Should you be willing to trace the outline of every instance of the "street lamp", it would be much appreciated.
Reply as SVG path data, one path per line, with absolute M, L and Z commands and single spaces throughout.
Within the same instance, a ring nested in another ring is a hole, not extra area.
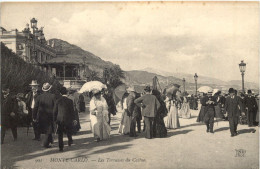
M 184 94 L 185 92 L 185 78 L 183 78 L 182 82 L 183 80 L 183 84 Z
M 36 30 L 38 34 L 37 21 L 35 18 L 33 18 L 30 20 L 31 26 L 31 27 L 33 30 L 33 61 L 34 59 L 33 63 L 36 64 L 37 63 L 37 59 L 36 56 L 37 58 L 37 53 L 35 49 L 35 44 L 36 34 Z
M 244 73 L 246 69 L 246 63 L 244 63 L 243 59 L 239 65 L 239 67 L 242 77 L 242 92 L 245 93 L 244 86 Z
M 30 20 L 31 24 L 31 28 L 37 28 L 37 20 L 34 18 L 33 18 Z
M 63 73 L 64 77 L 63 75 L 64 78 L 63 78 L 65 81 L 65 76 L 66 70 L 65 69 L 66 65 L 66 61 L 64 59 L 63 64 Z
M 197 82 L 198 76 L 196 72 L 194 76 L 194 77 L 196 89 L 196 96 L 197 94 Z

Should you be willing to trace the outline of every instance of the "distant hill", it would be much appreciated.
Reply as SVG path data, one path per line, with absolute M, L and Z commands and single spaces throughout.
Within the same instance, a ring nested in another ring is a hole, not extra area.
M 88 51 L 84 50 L 81 48 L 75 45 L 69 43 L 63 40 L 59 39 L 51 39 L 47 41 L 49 41 L 50 45 L 54 43 L 54 48 L 58 49 L 58 50 L 62 49 L 62 51 L 66 53 L 68 58 L 73 62 L 81 63 L 85 62 L 83 60 L 84 56 L 86 59 L 86 65 L 91 69 L 89 70 L 94 70 L 98 72 L 100 72 L 104 69 L 102 68 L 114 66 L 114 64 L 110 62 L 102 60 L 101 58 Z
M 182 73 L 174 73 L 163 71 L 158 70 L 153 68 L 148 67 L 148 68 L 143 69 L 140 71 L 146 71 L 154 73 L 165 76 L 173 76 L 180 79 L 186 78 L 185 79 L 186 82 L 194 83 L 194 74 Z M 228 83 L 226 82 L 215 78 L 203 76 L 199 75 L 199 82 L 205 84 L 216 84 L 227 85 Z
M 125 74 L 126 76 L 125 83 L 129 85 L 152 85 L 152 80 L 156 75 L 158 79 L 162 88 L 166 87 L 169 84 L 176 83 L 180 85 L 184 84 L 183 83 L 181 79 L 173 77 L 173 76 L 166 77 L 158 74 L 145 71 L 134 70 L 132 71 L 126 71 Z
M 161 87 L 162 89 L 168 85 L 169 84 L 176 83 L 180 85 L 181 85 L 180 90 L 183 91 L 183 83 L 182 78 L 179 78 L 175 76 L 165 76 L 147 71 L 139 70 L 134 70 L 132 71 L 126 71 L 126 76 L 125 83 L 129 85 L 148 85 L 146 84 L 152 85 L 152 81 L 153 77 L 157 76 Z M 230 87 L 232 87 L 240 91 L 241 89 L 241 81 L 238 81 L 234 80 L 229 82 L 225 82 L 217 79 L 206 77 L 200 77 L 200 81 L 199 79 L 197 86 L 198 88 L 202 86 L 210 86 L 210 87 L 219 89 L 225 92 L 227 92 Z M 193 76 L 194 75 L 187 75 L 185 78 L 189 77 L 193 79 L 193 80 L 186 80 L 185 85 L 185 90 L 189 92 L 190 93 L 195 93 L 195 88 L 196 88 Z M 257 92 L 258 88 L 257 84 L 248 82 L 246 82 L 245 85 L 245 89 L 253 89 L 253 91 Z

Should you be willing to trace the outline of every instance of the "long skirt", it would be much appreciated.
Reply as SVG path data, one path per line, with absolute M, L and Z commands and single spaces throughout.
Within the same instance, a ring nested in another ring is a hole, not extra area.
M 154 120 L 154 125 L 153 123 L 154 127 L 153 126 L 154 133 L 154 137 L 160 138 L 167 137 L 167 130 L 164 123 L 163 117 L 156 117 Z
M 201 107 L 197 120 L 197 122 L 204 122 L 205 110 L 205 106 L 201 106 Z
M 180 110 L 180 114 L 182 118 L 187 118 L 185 119 L 191 118 L 191 114 L 189 104 L 187 103 L 183 103 L 181 109 Z
M 121 121 L 119 125 L 118 133 L 119 132 L 121 134 L 129 134 L 130 132 L 130 130 L 131 120 L 129 116 L 127 116 L 127 112 L 125 110 L 122 114 Z
M 223 119 L 224 118 L 224 114 L 222 113 L 220 105 L 216 105 L 215 108 L 215 112 L 217 120 L 218 119 Z
M 109 138 L 111 129 L 107 122 L 107 121 L 104 116 L 100 116 L 90 115 L 91 125 L 92 131 L 94 135 L 95 138 L 99 138 L 101 140 L 107 139 Z
M 164 119 L 165 125 L 166 128 L 171 129 L 175 129 L 180 127 L 179 119 L 178 114 L 178 108 L 175 106 L 171 106 L 170 108 L 170 112 L 168 114 Z

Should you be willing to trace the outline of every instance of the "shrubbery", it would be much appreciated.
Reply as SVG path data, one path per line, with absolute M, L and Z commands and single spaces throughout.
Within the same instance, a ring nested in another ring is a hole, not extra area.
M 59 89 L 61 86 L 61 84 L 47 73 L 35 67 L 31 64 L 24 61 L 24 60 L 14 53 L 9 49 L 1 42 L 1 85 L 5 85 L 10 88 L 11 91 L 16 93 L 20 92 L 24 93 L 28 91 L 30 89 L 29 84 L 30 84 L 32 80 L 37 80 L 37 82 L 41 85 L 46 82 L 48 82 L 53 85 L 54 90 L 55 89 Z

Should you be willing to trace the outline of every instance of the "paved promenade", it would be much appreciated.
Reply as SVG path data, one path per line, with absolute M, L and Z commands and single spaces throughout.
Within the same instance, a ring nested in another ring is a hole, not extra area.
M 80 168 L 95 169 L 152 169 L 206 169 L 210 168 L 217 169 L 257 169 L 259 165 L 259 127 L 249 128 L 245 125 L 239 125 L 238 128 L 239 135 L 231 138 L 227 121 L 220 121 L 214 125 L 215 134 L 206 133 L 206 127 L 196 122 L 198 111 L 192 111 L 192 119 L 180 119 L 181 128 L 176 130 L 168 130 L 168 138 L 145 139 L 142 132 L 136 138 L 132 138 L 122 135 L 118 135 L 117 131 L 121 115 L 121 112 L 112 117 L 112 130 L 111 137 L 108 141 L 95 142 L 92 134 L 90 130 L 89 113 L 81 113 L 80 117 L 82 129 L 77 135 L 73 137 L 75 144 L 70 147 L 67 146 L 67 139 L 64 137 L 65 143 L 64 152 L 60 153 L 58 150 L 57 136 L 55 136 L 55 141 L 52 148 L 47 149 L 41 148 L 41 142 L 32 141 L 33 136 L 31 128 L 28 137 L 26 134 L 26 128 L 19 128 L 18 133 L 18 140 L 14 143 L 10 130 L 7 131 L 5 142 L 1 148 L 2 168 L 35 169 L 76 169 Z

